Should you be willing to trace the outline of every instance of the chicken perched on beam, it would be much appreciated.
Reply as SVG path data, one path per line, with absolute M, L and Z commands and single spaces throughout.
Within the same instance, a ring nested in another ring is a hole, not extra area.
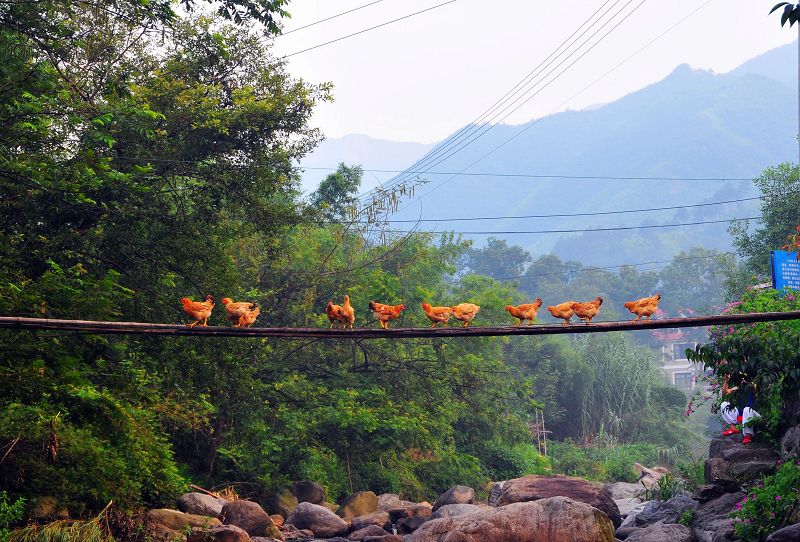
M 186 314 L 195 319 L 193 323 L 187 325 L 192 328 L 202 321 L 201 326 L 207 326 L 207 321 L 211 314 L 214 306 L 214 300 L 212 295 L 207 295 L 205 301 L 193 301 L 190 299 L 185 297 L 181 299 L 182 307 Z
M 383 329 L 388 329 L 388 321 L 399 318 L 402 312 L 406 308 L 405 305 L 401 304 L 393 306 L 380 303 L 374 301 L 370 301 L 369 306 L 369 310 L 372 311 L 375 317 Z
M 342 329 L 346 329 L 348 326 L 352 329 L 355 320 L 354 309 L 351 305 L 349 296 L 345 294 L 343 305 L 338 305 L 329 301 L 326 307 L 326 312 L 330 322 L 330 328 L 333 328 L 335 322 L 336 323 L 341 324 Z
M 430 327 L 435 327 L 440 323 L 444 323 L 446 327 L 453 312 L 452 307 L 434 307 L 427 303 L 422 303 L 422 308 L 426 315 L 433 323 Z
M 593 301 L 587 302 L 577 302 L 573 304 L 573 308 L 574 314 L 587 323 L 591 323 L 593 318 L 599 314 L 603 299 L 601 296 L 597 296 Z
M 525 304 L 521 304 L 517 306 L 504 306 L 505 310 L 508 311 L 511 316 L 518 319 L 518 322 L 514 325 L 519 326 L 523 324 L 528 319 L 532 325 L 542 304 L 542 300 L 537 297 L 533 303 Z
M 235 324 L 235 327 L 251 327 L 259 315 L 260 313 L 260 309 L 257 305 L 253 310 L 247 311 L 240 316 L 237 324 Z
M 226 297 L 222 299 L 222 304 L 226 307 L 227 317 L 236 327 L 239 327 L 240 318 L 246 313 L 254 311 L 258 306 L 254 303 L 245 301 L 235 302 L 230 298 Z
M 624 303 L 624 306 L 632 313 L 637 315 L 637 318 L 633 321 L 638 321 L 645 315 L 649 321 L 651 316 L 657 312 L 659 303 L 661 299 L 661 294 L 656 294 L 652 296 L 639 299 L 638 300 Z
M 452 307 L 454 317 L 458 320 L 464 322 L 464 327 L 468 327 L 469 324 L 475 317 L 480 310 L 480 306 L 472 303 L 462 303 Z
M 564 321 L 563 325 L 570 325 L 571 321 L 571 317 L 575 314 L 574 307 L 577 303 L 573 301 L 569 301 L 553 306 L 548 306 L 547 309 L 554 318 L 563 319 Z

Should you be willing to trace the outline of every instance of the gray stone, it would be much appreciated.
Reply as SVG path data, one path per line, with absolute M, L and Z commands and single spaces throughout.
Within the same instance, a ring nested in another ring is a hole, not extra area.
M 263 508 L 257 503 L 242 499 L 228 502 L 223 506 L 221 514 L 222 522 L 227 525 L 235 525 L 245 530 L 251 536 L 258 536 L 276 538 L 282 539 L 283 538 L 278 528 Z
M 735 478 L 731 470 L 731 464 L 720 457 L 714 457 L 705 461 L 704 466 L 704 475 L 706 484 L 719 486 L 727 492 L 737 491 L 741 485 Z
M 415 516 L 413 517 L 400 519 L 396 524 L 397 533 L 402 535 L 411 534 L 427 521 L 429 519 L 419 516 Z
M 642 530 L 642 528 L 633 526 L 622 526 L 615 531 L 615 537 L 619 540 L 624 540 L 634 533 L 638 531 Z
M 190 492 L 182 495 L 177 501 L 177 508 L 181 511 L 186 513 L 214 517 L 218 517 L 221 515 L 223 506 L 229 501 L 202 493 L 196 492 Z
M 421 504 L 411 503 L 406 505 L 401 504 L 401 505 L 387 509 L 386 511 L 390 516 L 390 520 L 394 523 L 405 517 L 410 517 L 419 516 L 427 518 L 431 516 L 432 510 L 431 506 L 426 504 Z
M 377 526 L 387 531 L 391 526 L 391 521 L 388 512 L 382 511 L 379 511 L 357 517 L 352 519 L 351 526 L 351 530 L 356 531 L 371 525 Z
M 678 523 L 683 513 L 689 510 L 695 510 L 698 505 L 697 501 L 685 496 L 678 496 L 665 501 L 650 501 L 641 512 L 636 515 L 635 520 L 635 524 L 640 527 L 659 524 L 674 524 Z
M 692 498 L 701 503 L 704 503 L 722 496 L 726 492 L 724 487 L 716 484 L 707 484 L 698 486 L 692 494 Z
M 457 485 L 439 496 L 433 505 L 432 510 L 434 512 L 439 508 L 445 505 L 452 504 L 470 504 L 474 503 L 475 491 L 473 488 L 467 486 Z
M 718 458 L 723 458 L 723 453 L 741 444 L 742 442 L 742 435 L 740 434 L 728 436 L 712 438 L 709 444 L 709 459 Z
M 626 542 L 693 542 L 693 538 L 692 531 L 687 527 L 683 525 L 673 524 L 657 524 L 636 531 L 626 538 Z
M 433 512 L 430 518 L 433 519 L 452 517 L 474 512 L 481 508 L 473 504 L 449 504 L 442 506 Z
M 261 542 L 264 540 L 272 541 L 272 538 L 259 540 L 251 539 L 247 532 L 240 528 L 234 525 L 218 525 L 207 529 L 193 531 L 187 538 L 187 542 Z
M 638 483 L 617 482 L 615 483 L 604 485 L 605 488 L 614 500 L 627 499 L 638 497 L 646 492 L 646 490 L 644 486 Z
M 788 460 L 796 457 L 800 457 L 800 425 L 790 428 L 781 439 L 780 446 L 780 452 L 782 460 Z
M 727 493 L 700 505 L 695 511 L 691 526 L 694 530 L 699 542 L 712 542 L 716 540 L 721 536 L 723 541 L 732 531 L 733 520 L 729 516 L 730 512 L 734 510 L 736 504 L 744 498 L 745 494 L 741 492 L 735 493 Z
M 351 541 L 362 541 L 367 537 L 384 536 L 390 533 L 384 529 L 375 525 L 369 525 L 369 526 L 355 530 L 346 538 Z
M 292 488 L 292 494 L 297 498 L 298 502 L 307 502 L 320 505 L 325 502 L 325 492 L 323 487 L 315 482 L 306 480 L 293 483 Z
M 633 513 L 639 513 L 645 508 L 645 502 L 638 498 L 625 498 L 621 499 L 613 499 L 619 510 L 620 516 L 624 518 Z
M 496 506 L 497 501 L 502 492 L 504 486 L 507 481 L 492 482 L 487 500 L 489 506 Z
M 767 538 L 766 542 L 797 542 L 800 538 L 800 524 L 795 524 L 774 532 Z
M 327 508 L 307 502 L 304 502 L 299 504 L 286 520 L 286 524 L 291 524 L 300 529 L 310 529 L 316 537 L 333 537 L 345 534 L 349 529 L 347 522 Z
M 285 518 L 295 509 L 299 501 L 288 488 L 283 488 L 277 491 L 268 493 L 264 498 L 263 501 L 266 508 L 270 514 L 278 514 Z
M 404 538 L 402 536 L 398 535 L 387 534 L 382 536 L 370 536 L 365 538 L 362 542 L 403 542 Z
M 390 508 L 397 507 L 401 505 L 401 503 L 406 504 L 412 504 L 408 502 L 400 500 L 399 495 L 389 493 L 385 493 L 378 496 L 378 511 L 385 511 Z
M 336 512 L 340 517 L 347 518 L 352 518 L 368 514 L 377 511 L 378 507 L 378 497 L 371 491 L 359 491 L 347 497 Z

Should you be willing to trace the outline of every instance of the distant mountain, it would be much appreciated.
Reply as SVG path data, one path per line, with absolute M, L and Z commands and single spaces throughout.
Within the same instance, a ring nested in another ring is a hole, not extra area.
M 487 174 L 483 176 L 427 176 L 429 183 L 417 191 L 418 197 L 402 206 L 395 219 L 435 218 L 553 214 L 661 207 L 737 199 L 755 195 L 751 181 L 628 180 L 618 177 L 710 178 L 752 178 L 768 167 L 786 161 L 796 161 L 797 113 L 796 84 L 782 73 L 796 73 L 796 44 L 769 51 L 724 75 L 679 66 L 665 79 L 604 106 L 578 111 L 566 111 L 518 126 L 499 125 L 434 169 L 441 172 L 459 171 L 484 154 L 498 149 L 467 172 Z M 422 223 L 421 229 L 495 232 L 495 236 L 532 250 L 536 254 L 553 251 L 563 258 L 576 259 L 590 265 L 609 265 L 669 259 L 678 252 L 697 245 L 725 250 L 731 246 L 726 224 L 599 233 L 517 234 L 507 232 L 649 225 L 726 219 L 757 215 L 757 201 L 684 210 L 585 217 L 439 223 Z M 507 177 L 491 173 L 555 176 L 551 178 Z M 370 155 L 371 163 L 387 164 L 381 156 Z M 488 235 L 467 234 L 481 244 Z M 326 166 L 345 159 L 331 157 Z M 580 179 L 589 175 L 606 179 Z M 413 164 L 412 158 L 401 167 Z
M 313 152 L 302 161 L 301 166 L 308 168 L 320 167 L 325 168 L 334 167 L 343 162 L 348 165 L 360 165 L 366 169 L 402 170 L 433 148 L 433 144 L 425 144 L 384 140 L 372 138 L 366 135 L 352 134 L 340 138 L 324 140 Z M 330 170 L 307 169 L 303 176 L 303 189 L 307 192 L 315 190 L 321 180 L 330 173 Z M 374 176 L 365 173 L 363 189 L 373 188 L 379 183 Z M 386 174 L 380 178 L 387 178 Z

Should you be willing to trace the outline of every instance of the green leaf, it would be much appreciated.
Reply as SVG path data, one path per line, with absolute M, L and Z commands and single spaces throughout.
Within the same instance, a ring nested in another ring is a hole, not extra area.
M 777 4 L 770 10 L 769 14 L 771 14 L 781 7 L 786 6 L 784 5 L 790 4 L 787 2 L 781 2 Z

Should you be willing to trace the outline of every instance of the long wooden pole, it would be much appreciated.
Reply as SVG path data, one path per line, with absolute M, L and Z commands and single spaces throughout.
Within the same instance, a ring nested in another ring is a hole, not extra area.
M 784 320 L 800 320 L 800 311 L 736 314 L 642 321 L 599 322 L 591 324 L 514 326 L 488 327 L 471 327 L 371 329 L 346 329 L 270 327 L 242 328 L 214 326 L 190 328 L 186 325 L 130 322 L 111 322 L 15 317 L 0 317 L 0 329 L 68 331 L 95 334 L 128 334 L 209 337 L 255 337 L 345 339 L 394 339 L 540 335 L 559 334 L 573 334 L 708 326 Z

